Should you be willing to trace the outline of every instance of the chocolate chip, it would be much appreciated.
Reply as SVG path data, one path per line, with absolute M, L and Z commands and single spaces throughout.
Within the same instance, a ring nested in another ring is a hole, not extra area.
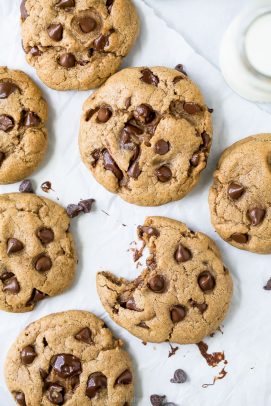
M 59 8 L 66 9 L 70 8 L 75 7 L 75 0 L 61 0 L 55 5 L 58 6 Z
M 187 74 L 185 70 L 184 71 L 184 67 L 183 64 L 178 64 L 175 66 L 175 70 L 176 70 L 182 73 L 187 76 Z
M 83 208 L 77 204 L 69 204 L 66 209 L 67 215 L 71 218 L 73 218 L 79 215 L 83 210 Z
M 163 155 L 165 154 L 169 151 L 170 147 L 170 143 L 162 139 L 161 139 L 157 141 L 154 146 L 154 150 L 156 154 Z
M 185 262 L 191 259 L 192 257 L 191 251 L 180 243 L 179 244 L 174 254 L 174 256 L 175 260 L 179 263 Z
M 122 180 L 123 176 L 123 174 L 122 172 L 112 157 L 108 151 L 109 150 L 104 150 L 103 153 L 103 164 L 105 169 L 110 171 L 115 175 L 118 180 Z
M 266 290 L 271 290 L 271 277 L 267 282 L 265 286 L 263 288 Z
M 71 53 L 68 53 L 61 55 L 58 61 L 60 65 L 66 68 L 71 68 L 75 66 L 76 62 L 75 56 Z
M 92 373 L 88 378 L 86 390 L 86 396 L 90 398 L 90 399 L 94 398 L 97 394 L 97 393 L 103 389 L 107 388 L 107 379 L 105 375 L 103 373 L 99 372 L 94 372 L 96 373 Z
M 177 369 L 174 373 L 174 375 L 172 379 L 170 379 L 170 382 L 173 383 L 185 383 L 187 380 L 187 376 L 185 372 L 181 369 Z
M 58 42 L 59 41 L 61 41 L 63 37 L 63 28 L 62 24 L 58 23 L 59 24 L 51 24 L 47 29 L 48 34 L 51 39 Z
M 107 0 L 106 2 L 106 6 L 108 10 L 108 11 L 110 14 L 113 6 L 114 0 Z
M 3 162 L 5 158 L 5 154 L 4 153 L 0 151 L 0 167 Z
M 155 275 L 155 276 L 148 280 L 148 285 L 149 289 L 156 293 L 163 293 L 165 289 L 166 284 L 165 281 L 164 277 L 160 275 Z
M 22 181 L 19 187 L 19 192 L 24 193 L 34 193 L 34 192 L 31 181 L 29 179 L 25 179 L 27 180 Z
M 35 350 L 33 346 L 29 345 L 25 347 L 22 350 L 20 355 L 22 363 L 25 365 L 33 364 L 32 363 L 37 355 Z
M 13 273 L 6 270 L 4 270 L 0 276 L 0 280 L 3 282 L 7 281 L 9 279 L 15 275 Z
M 191 159 L 190 160 L 190 164 L 195 167 L 197 167 L 200 161 L 200 155 L 198 153 L 194 153 L 196 154 L 193 154 Z
M 105 35 L 101 34 L 94 40 L 93 44 L 93 48 L 97 51 L 103 51 L 105 47 L 107 47 L 109 44 L 109 35 Z
M 98 109 L 97 119 L 96 119 L 98 123 L 105 123 L 110 119 L 112 115 L 112 111 L 110 107 L 106 106 L 101 106 L 99 110 Z
M 159 231 L 155 228 L 154 227 L 142 226 L 138 226 L 138 232 L 140 237 L 142 237 L 144 233 L 145 234 L 149 237 L 156 236 L 154 237 L 158 237 L 160 235 Z
M 43 227 L 44 228 L 40 228 L 37 232 L 37 236 L 44 245 L 51 243 L 54 239 L 54 233 L 52 229 L 51 228 L 47 228 Z
M 49 375 L 46 371 L 41 368 L 39 370 L 40 375 L 43 381 L 44 380 L 49 376 L 47 375 Z
M 263 220 L 266 214 L 266 210 L 258 207 L 256 207 L 254 208 L 249 210 L 247 214 L 249 219 L 250 219 L 252 225 L 255 226 L 259 225 Z
M 26 0 L 22 0 L 20 7 L 20 11 L 22 20 L 25 21 L 26 19 L 29 15 L 26 9 L 26 5 L 25 7 Z
M 10 82 L 1 82 L 0 85 L 0 99 L 5 99 L 7 98 L 13 93 L 17 90 L 19 90 L 19 88 L 17 86 Z
M 169 167 L 164 165 L 155 170 L 155 174 L 160 182 L 166 182 L 170 181 L 172 177 L 172 173 Z
M 235 182 L 231 182 L 228 187 L 228 194 L 231 199 L 236 200 L 240 198 L 243 194 L 245 190 L 243 186 Z
M 145 322 L 143 321 L 141 321 L 141 322 L 137 324 L 137 326 L 145 329 L 149 329 L 149 328 Z
M 51 189 L 52 191 L 52 185 L 50 181 L 46 181 L 42 183 L 41 188 L 44 192 L 48 193 Z
M 143 130 L 140 128 L 132 124 L 128 123 L 126 123 L 122 131 L 122 134 L 121 138 L 120 143 L 122 147 L 128 149 L 132 149 L 134 148 L 134 144 L 131 140 L 131 137 L 134 138 L 138 139 L 138 135 L 139 135 L 143 134 Z
M 44 299 L 48 295 L 43 292 L 40 291 L 36 289 L 33 289 L 32 292 L 31 296 L 27 303 L 26 304 L 27 306 L 31 306 Z
M 249 238 L 248 239 L 248 234 L 238 233 L 233 233 L 230 238 L 234 241 L 240 244 L 244 244 L 247 243 Z
M 201 273 L 198 278 L 198 283 L 202 291 L 206 292 L 209 291 L 213 290 L 215 286 L 215 279 L 209 271 L 207 271 Z
M 173 323 L 177 323 L 183 320 L 185 320 L 184 319 L 186 315 L 186 310 L 184 306 L 180 305 L 176 305 L 172 307 L 170 313 L 171 319 Z
M 35 113 L 30 111 L 22 111 L 21 117 L 20 124 L 28 128 L 34 127 L 38 127 L 40 125 L 41 121 L 40 117 Z
M 48 388 L 46 392 L 46 395 L 49 401 L 54 404 L 59 405 L 63 404 L 64 399 L 64 395 L 65 391 L 64 392 L 64 387 L 57 383 L 50 383 Z
M 127 385 L 131 384 L 133 379 L 132 374 L 130 370 L 126 369 L 117 379 L 116 378 L 115 385 Z
M 138 311 L 142 311 L 141 310 L 137 308 L 134 298 L 133 297 L 129 299 L 128 299 L 126 303 L 126 308 L 130 310 Z
M 133 179 L 137 179 L 141 173 L 142 172 L 139 166 L 138 162 L 133 162 L 129 167 L 127 172 L 129 176 L 133 178 Z
M 14 121 L 12 117 L 8 115 L 2 114 L 4 115 L 0 115 L 0 131 L 8 132 L 9 131 L 14 127 Z
M 49 271 L 52 267 L 52 263 L 51 258 L 46 255 L 42 255 L 40 256 L 39 256 L 35 263 L 35 269 L 39 272 L 44 272 Z
M 50 363 L 54 370 L 57 375 L 62 378 L 66 379 L 75 376 L 80 375 L 82 371 L 81 363 L 79 359 L 79 358 L 70 354 L 60 354 L 53 356 Z
M 19 240 L 15 238 L 9 238 L 7 242 L 7 253 L 8 255 L 14 253 L 18 252 L 24 249 L 24 244 Z
M 78 204 L 78 205 L 82 210 L 85 213 L 90 213 L 92 208 L 92 206 L 95 201 L 94 199 L 84 199 L 86 200 L 81 200 Z
M 92 334 L 91 330 L 87 327 L 86 327 L 82 329 L 75 335 L 75 339 L 79 341 L 82 341 L 88 344 L 92 344 L 93 343 L 92 338 Z
M 166 396 L 164 395 L 159 395 L 155 394 L 150 396 L 150 401 L 152 405 L 153 406 L 163 406 L 166 399 Z
M 136 108 L 133 114 L 136 120 L 143 124 L 148 124 L 153 121 L 155 117 L 155 113 L 153 109 L 149 106 L 146 104 L 142 104 L 137 107 Z
M 4 283 L 3 291 L 8 292 L 12 294 L 16 294 L 19 293 L 20 289 L 20 286 L 16 277 L 14 276 L 13 276 L 10 278 L 5 280 Z
M 204 131 L 201 135 L 201 136 L 203 143 L 203 151 L 208 149 L 210 144 L 210 139 L 211 141 L 210 137 L 208 133 Z
M 209 113 L 213 113 L 214 109 L 212 108 L 208 108 L 208 111 Z
M 32 56 L 40 56 L 42 53 L 37 46 L 35 46 L 31 48 L 29 52 Z
M 142 77 L 141 76 L 140 80 L 148 84 L 152 84 L 153 85 L 158 86 L 159 80 L 158 76 L 154 75 L 154 74 L 151 70 L 146 68 L 141 71 Z
M 208 306 L 206 303 L 198 303 L 192 299 L 190 299 L 190 303 L 193 308 L 197 308 L 200 312 L 202 314 L 207 310 Z
M 128 97 L 125 102 L 125 106 L 127 110 L 131 105 L 131 97 Z
M 201 111 L 201 107 L 197 104 L 193 102 L 184 102 L 183 107 L 184 111 L 189 114 L 192 115 L 194 115 L 200 112 Z
M 26 405 L 25 396 L 23 392 L 15 392 L 14 395 L 14 397 L 17 403 L 21 406 L 28 406 Z
M 80 29 L 81 29 L 83 33 L 88 33 L 94 31 L 97 25 L 96 20 L 91 17 L 83 17 L 79 19 L 79 23 Z

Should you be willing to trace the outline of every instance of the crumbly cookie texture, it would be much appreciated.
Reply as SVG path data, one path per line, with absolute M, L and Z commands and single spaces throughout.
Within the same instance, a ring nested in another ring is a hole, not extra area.
M 47 148 L 47 131 L 45 127 L 47 119 L 47 103 L 43 98 L 40 90 L 26 74 L 20 71 L 9 70 L 7 67 L 0 67 L 0 184 L 14 183 L 30 175 L 39 165 L 43 159 Z
M 205 168 L 212 138 L 211 116 L 198 88 L 185 74 L 176 70 L 160 67 L 146 68 L 142 67 L 125 69 L 114 75 L 95 93 L 90 96 L 84 104 L 80 131 L 79 142 L 82 160 L 97 180 L 108 190 L 119 195 L 128 202 L 144 206 L 154 206 L 180 199 L 186 195 L 198 181 L 201 171 Z
M 224 151 L 219 161 L 217 169 L 214 174 L 214 182 L 210 190 L 209 197 L 209 203 L 211 214 L 212 223 L 216 230 L 223 239 L 234 246 L 238 248 L 258 253 L 271 253 L 271 141 L 271 134 L 259 134 L 244 139 L 235 143 Z
M 118 278 L 109 272 L 100 272 L 97 276 L 97 287 L 100 299 L 104 307 L 114 321 L 142 340 L 148 342 L 159 342 L 168 341 L 182 344 L 197 343 L 217 329 L 224 318 L 228 309 L 232 293 L 232 280 L 228 270 L 223 265 L 219 250 L 211 239 L 199 232 L 195 233 L 188 229 L 183 223 L 163 217 L 148 217 L 143 226 L 138 226 L 138 235 L 145 243 L 150 251 L 150 255 L 147 260 L 147 268 L 135 281 L 129 281 L 122 278 Z
M 73 280 L 76 266 L 76 255 L 72 237 L 69 231 L 70 221 L 64 209 L 53 201 L 28 193 L 0 194 L 0 308 L 5 311 L 16 312 L 32 311 L 37 302 L 49 296 L 53 296 L 60 293 L 69 287 Z
M 5 373 L 7 386 L 20 406 L 45 406 L 54 405 L 77 406 L 131 406 L 133 395 L 133 374 L 131 361 L 128 355 L 122 348 L 122 342 L 114 338 L 111 332 L 101 320 L 91 313 L 83 311 L 68 311 L 50 315 L 30 324 L 19 336 L 10 349 L 5 364 Z
M 139 19 L 131 0 L 23 0 L 21 4 L 21 14 L 23 47 L 28 63 L 34 67 L 41 80 L 49 87 L 59 90 L 85 90 L 97 87 L 101 84 L 118 69 L 123 59 L 130 51 L 139 33 Z

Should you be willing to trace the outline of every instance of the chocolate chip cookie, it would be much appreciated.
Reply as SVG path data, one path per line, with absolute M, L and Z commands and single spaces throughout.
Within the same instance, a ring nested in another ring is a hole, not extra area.
M 214 182 L 210 190 L 209 201 L 212 223 L 218 233 L 224 240 L 238 248 L 259 253 L 271 253 L 271 134 L 258 134 L 260 135 L 251 136 L 235 143 L 224 151 L 219 161 L 217 169 L 214 174 Z
M 41 80 L 49 87 L 59 90 L 85 90 L 97 87 L 118 69 L 124 57 L 128 54 L 134 43 L 139 31 L 139 20 L 135 8 L 130 0 L 23 0 L 21 4 L 21 14 L 23 47 L 28 63 L 34 67 Z
M 36 169 L 43 159 L 47 148 L 47 132 L 45 125 L 47 118 L 47 103 L 43 98 L 40 90 L 26 74 L 20 71 L 9 70 L 5 67 L 0 67 L 0 184 L 4 184 L 16 182 L 28 176 Z
M 37 303 L 47 297 L 61 293 L 72 283 L 76 265 L 76 256 L 72 237 L 69 231 L 69 219 L 64 209 L 52 201 L 29 193 L 13 193 L 0 195 L 0 308 L 5 311 L 16 312 L 31 311 Z
M 228 309 L 232 293 L 232 281 L 229 272 L 225 267 L 222 262 L 219 250 L 211 239 L 202 233 L 189 230 L 183 223 L 163 217 L 148 217 L 143 226 L 138 226 L 138 234 L 150 251 L 150 255 L 147 259 L 147 267 L 139 277 L 132 282 L 115 276 L 108 272 L 100 272 L 97 276 L 97 287 L 101 302 L 113 320 L 143 341 L 158 342 L 168 341 L 183 344 L 199 342 L 206 336 L 215 331 L 225 316 Z
M 130 406 L 133 396 L 133 375 L 132 366 L 129 356 L 122 348 L 122 342 L 115 339 L 110 331 L 102 321 L 92 314 L 84 311 L 69 311 L 50 315 L 30 324 L 19 336 L 9 351 L 5 365 L 6 382 L 15 399 L 20 406 L 58 405 L 81 406 Z
M 211 116 L 198 88 L 183 72 L 162 67 L 132 68 L 120 71 L 111 78 L 84 103 L 79 140 L 82 159 L 97 181 L 110 191 L 118 194 L 128 202 L 144 206 L 154 206 L 180 199 L 188 193 L 198 181 L 201 171 L 205 168 L 212 138 Z

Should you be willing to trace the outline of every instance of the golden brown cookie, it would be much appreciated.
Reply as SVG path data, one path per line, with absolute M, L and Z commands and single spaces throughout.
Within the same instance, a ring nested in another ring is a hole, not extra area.
M 37 302 L 47 297 L 56 295 L 67 289 L 73 281 L 76 265 L 76 255 L 72 237 L 69 231 L 70 220 L 64 209 L 51 200 L 28 193 L 12 193 L 0 195 L 0 309 L 12 312 L 22 312 L 32 310 Z
M 104 307 L 114 321 L 142 340 L 148 342 L 159 342 L 168 341 L 183 344 L 199 342 L 206 336 L 215 331 L 225 316 L 229 306 L 232 294 L 232 280 L 228 270 L 224 266 L 218 249 L 210 238 L 199 232 L 194 233 L 186 227 L 183 223 L 163 217 L 148 217 L 143 225 L 138 228 L 139 237 L 144 241 L 150 251 L 150 255 L 147 259 L 147 267 L 141 275 L 133 281 L 119 278 L 108 272 L 100 272 L 97 276 L 97 288 L 100 299 Z
M 134 43 L 139 31 L 139 19 L 131 0 L 23 0 L 21 4 L 21 15 L 23 47 L 28 63 L 34 67 L 41 80 L 49 87 L 60 90 L 84 90 L 97 87 L 116 71 L 120 65 L 124 57 L 128 54 Z
M 79 142 L 82 160 L 98 182 L 111 192 L 116 193 L 128 202 L 144 206 L 154 206 L 180 199 L 186 195 L 198 181 L 201 171 L 205 168 L 211 144 L 212 135 L 211 116 L 198 88 L 184 73 L 162 67 L 136 68 L 124 69 L 113 76 L 95 93 L 90 96 L 84 105 L 80 131 Z
M 31 174 L 39 165 L 43 159 L 47 148 L 47 131 L 45 127 L 47 119 L 47 103 L 43 98 L 40 90 L 26 74 L 20 71 L 10 70 L 5 67 L 0 67 L 0 184 L 13 183 L 23 179 Z
M 5 364 L 5 374 L 8 387 L 17 402 L 20 406 L 60 405 L 75 406 L 130 406 L 133 396 L 133 379 L 132 364 L 128 355 L 122 348 L 122 342 L 115 339 L 110 331 L 101 320 L 89 312 L 81 311 L 68 311 L 61 313 L 51 314 L 32 323 L 21 333 L 10 349 Z
M 212 223 L 216 230 L 223 239 L 237 248 L 259 253 L 271 253 L 271 134 L 258 134 L 260 135 L 251 136 L 235 143 L 224 151 L 220 158 L 217 169 L 214 174 L 214 182 L 210 190 L 209 197 L 209 203 L 211 214 Z

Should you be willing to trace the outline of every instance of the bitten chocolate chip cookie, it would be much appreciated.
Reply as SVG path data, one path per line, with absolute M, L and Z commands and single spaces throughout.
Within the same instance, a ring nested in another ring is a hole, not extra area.
M 139 20 L 131 0 L 23 0 L 21 4 L 21 14 L 23 47 L 28 63 L 34 67 L 42 81 L 49 87 L 60 90 L 74 89 L 79 90 L 89 89 L 97 87 L 116 71 L 124 58 L 132 48 L 139 31 Z
M 241 249 L 259 253 L 271 253 L 271 134 L 261 134 L 246 138 L 240 141 L 235 143 L 224 151 L 219 161 L 217 169 L 214 174 L 214 182 L 210 190 L 209 201 L 212 223 L 216 230 L 223 239 L 233 245 Z
M 183 223 L 163 217 L 148 217 L 143 226 L 138 226 L 138 235 L 145 243 L 150 251 L 150 255 L 147 259 L 147 267 L 141 275 L 134 281 L 129 281 L 107 272 L 100 272 L 97 276 L 97 287 L 101 302 L 114 321 L 144 341 L 157 342 L 169 341 L 184 344 L 198 342 L 216 330 L 223 319 L 228 309 L 232 293 L 232 281 L 229 272 L 223 265 L 219 250 L 211 239 L 199 232 L 195 233 L 188 229 Z
M 43 160 L 47 147 L 47 132 L 45 125 L 47 118 L 47 104 L 43 98 L 40 90 L 24 72 L 10 70 L 5 67 L 0 67 L 0 184 L 12 183 L 21 180 L 31 174 Z
M 131 203 L 146 206 L 155 206 L 179 199 L 186 195 L 198 181 L 200 173 L 205 167 L 211 144 L 211 117 L 198 88 L 184 73 L 176 70 L 160 67 L 151 68 L 132 68 L 123 70 L 112 77 L 95 93 L 91 95 L 84 105 L 80 131 L 79 144 L 83 161 L 93 174 L 97 181 L 110 191 L 118 194 L 124 199 Z
M 50 315 L 30 324 L 19 336 L 9 351 L 5 365 L 6 382 L 15 399 L 20 406 L 60 405 L 75 406 L 131 406 L 133 395 L 133 377 L 132 366 L 129 356 L 122 348 L 122 342 L 115 339 L 110 331 L 100 319 L 90 313 L 82 311 L 69 311 Z
M 49 296 L 53 296 L 63 291 L 72 283 L 75 271 L 76 257 L 72 237 L 69 231 L 69 219 L 64 209 L 52 201 L 29 193 L 0 194 L 0 309 L 12 312 L 22 312 L 32 310 L 37 302 Z

